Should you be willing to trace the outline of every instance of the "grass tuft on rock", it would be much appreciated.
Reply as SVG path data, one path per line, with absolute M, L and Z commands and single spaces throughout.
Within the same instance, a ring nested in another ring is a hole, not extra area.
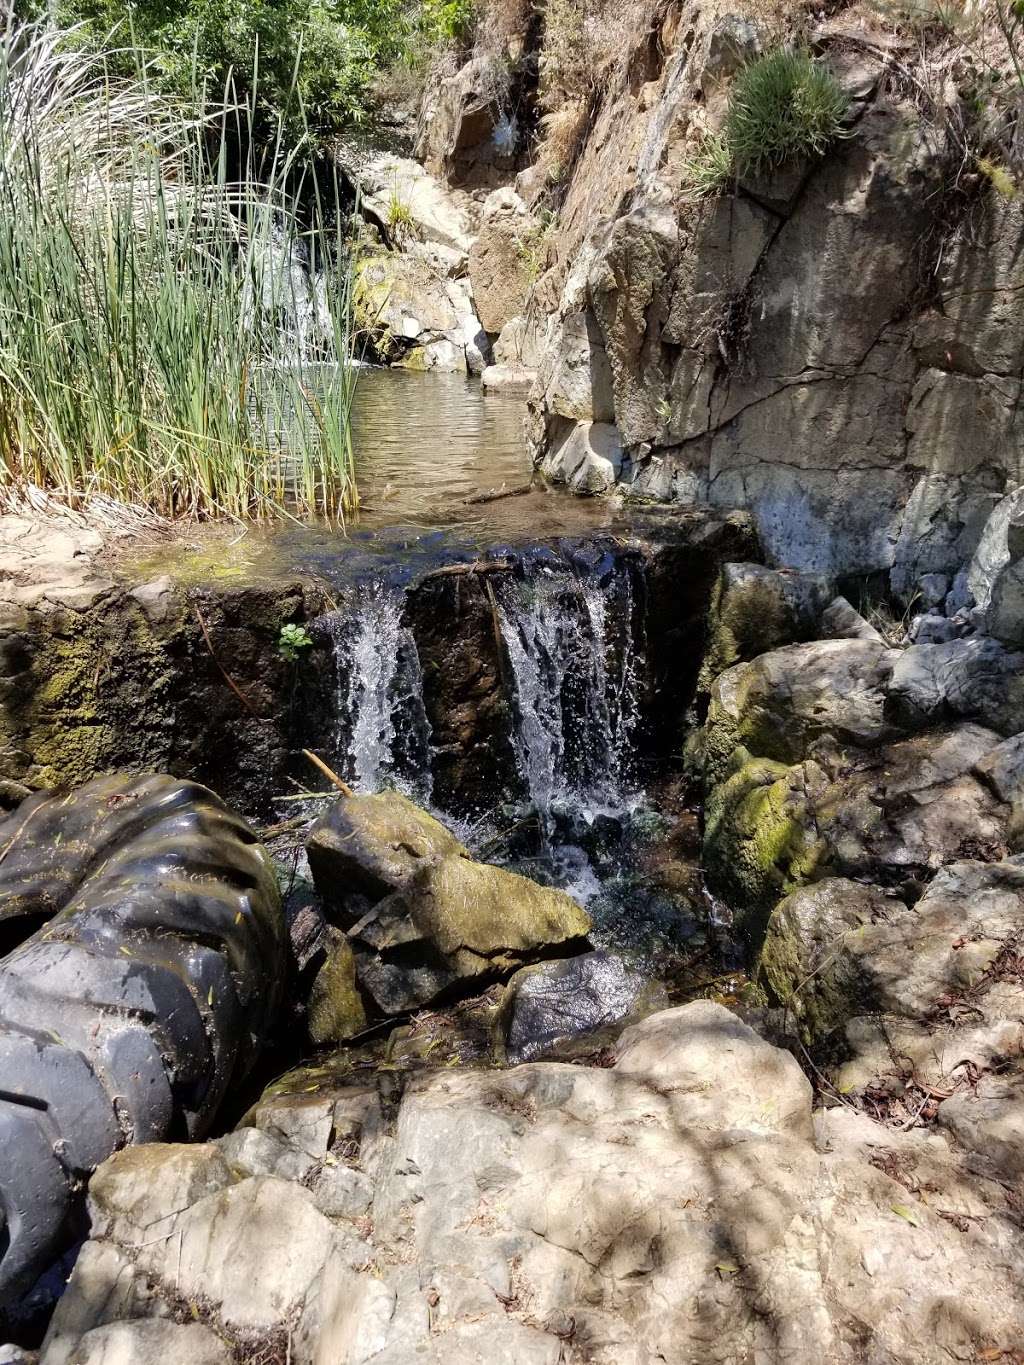
M 806 52 L 780 48 L 749 63 L 737 75 L 731 93 L 725 128 L 726 141 L 737 168 L 743 171 L 766 171 L 802 157 L 819 156 L 843 133 L 849 100 L 830 71 Z

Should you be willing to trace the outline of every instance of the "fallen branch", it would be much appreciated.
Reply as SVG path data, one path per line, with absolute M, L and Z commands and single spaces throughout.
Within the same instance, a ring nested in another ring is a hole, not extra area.
M 221 663 L 215 653 L 205 621 L 197 604 L 193 604 L 194 612 L 201 629 L 205 643 L 212 659 L 228 685 L 253 717 L 263 723 L 268 723 L 267 718 L 261 717 Z
M 467 563 L 444 566 L 425 574 L 423 581 L 440 577 L 448 577 L 505 572 L 509 572 L 512 567 L 508 560 L 496 560 L 492 561 L 475 561 Z
M 346 783 L 321 759 L 308 749 L 302 749 L 303 754 L 342 794 L 348 797 L 354 797 L 357 793 Z
M 509 498 L 513 498 L 529 494 L 534 488 L 532 481 L 509 489 L 495 490 L 480 493 L 466 499 L 466 505 L 477 505 L 486 504 Z

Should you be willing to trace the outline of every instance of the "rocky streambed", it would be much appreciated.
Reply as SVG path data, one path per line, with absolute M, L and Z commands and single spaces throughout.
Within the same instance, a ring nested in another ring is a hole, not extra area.
M 748 520 L 725 513 L 637 511 L 596 534 L 479 544 L 452 535 L 350 542 L 332 558 L 314 537 L 285 589 L 257 556 L 228 578 L 192 564 L 139 586 L 123 565 L 76 553 L 48 585 L 8 578 L 6 820 L 0 839 L 5 957 L 0 965 L 0 1115 L 6 1127 L 1 1274 L 10 1332 L 49 1362 L 535 1362 L 1012 1360 L 1024 1336 L 1020 1221 L 1024 870 L 1020 857 L 1024 661 L 1004 626 L 1015 548 L 997 520 L 962 578 L 925 583 L 917 617 L 860 611 L 825 577 L 765 567 Z M 308 748 L 352 791 L 343 795 L 301 755 Z M 74 656 L 69 682 L 53 690 L 53 658 Z M 231 798 L 248 825 L 194 779 Z

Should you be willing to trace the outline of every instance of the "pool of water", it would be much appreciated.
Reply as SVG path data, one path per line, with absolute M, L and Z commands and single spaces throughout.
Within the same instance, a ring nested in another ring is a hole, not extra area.
M 284 521 L 267 528 L 252 527 L 240 533 L 237 525 L 197 526 L 185 534 L 177 527 L 173 544 L 146 547 L 128 557 L 132 574 L 167 573 L 184 580 L 283 578 L 309 572 L 331 579 L 348 579 L 389 559 L 415 574 L 426 563 L 440 563 L 496 546 L 591 534 L 624 526 L 618 502 L 605 498 L 581 498 L 545 483 L 532 469 L 525 436 L 526 405 L 523 399 L 485 392 L 479 382 L 460 375 L 368 368 L 360 372 L 351 419 L 360 504 L 341 528 Z

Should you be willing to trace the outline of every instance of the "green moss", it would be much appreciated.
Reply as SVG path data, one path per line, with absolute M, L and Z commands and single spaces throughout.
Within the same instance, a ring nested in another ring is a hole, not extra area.
M 782 895 L 816 875 L 822 851 L 817 839 L 810 837 L 801 820 L 802 804 L 792 796 L 789 767 L 767 759 L 749 759 L 710 792 L 707 804 L 703 859 L 712 890 L 724 897 L 736 913 L 739 927 L 754 946 L 761 941 L 771 909 Z
M 365 1008 L 356 983 L 355 959 L 347 937 L 337 929 L 328 930 L 326 958 L 313 983 L 309 1001 L 308 1026 L 311 1039 L 317 1045 L 347 1041 L 365 1029 L 367 1021 Z
M 769 650 L 790 642 L 793 636 L 793 613 L 778 591 L 763 580 L 754 579 L 728 584 L 723 573 L 718 580 L 712 596 L 708 644 L 698 683 L 699 691 L 707 692 L 717 676 L 737 663 L 748 661 Z

